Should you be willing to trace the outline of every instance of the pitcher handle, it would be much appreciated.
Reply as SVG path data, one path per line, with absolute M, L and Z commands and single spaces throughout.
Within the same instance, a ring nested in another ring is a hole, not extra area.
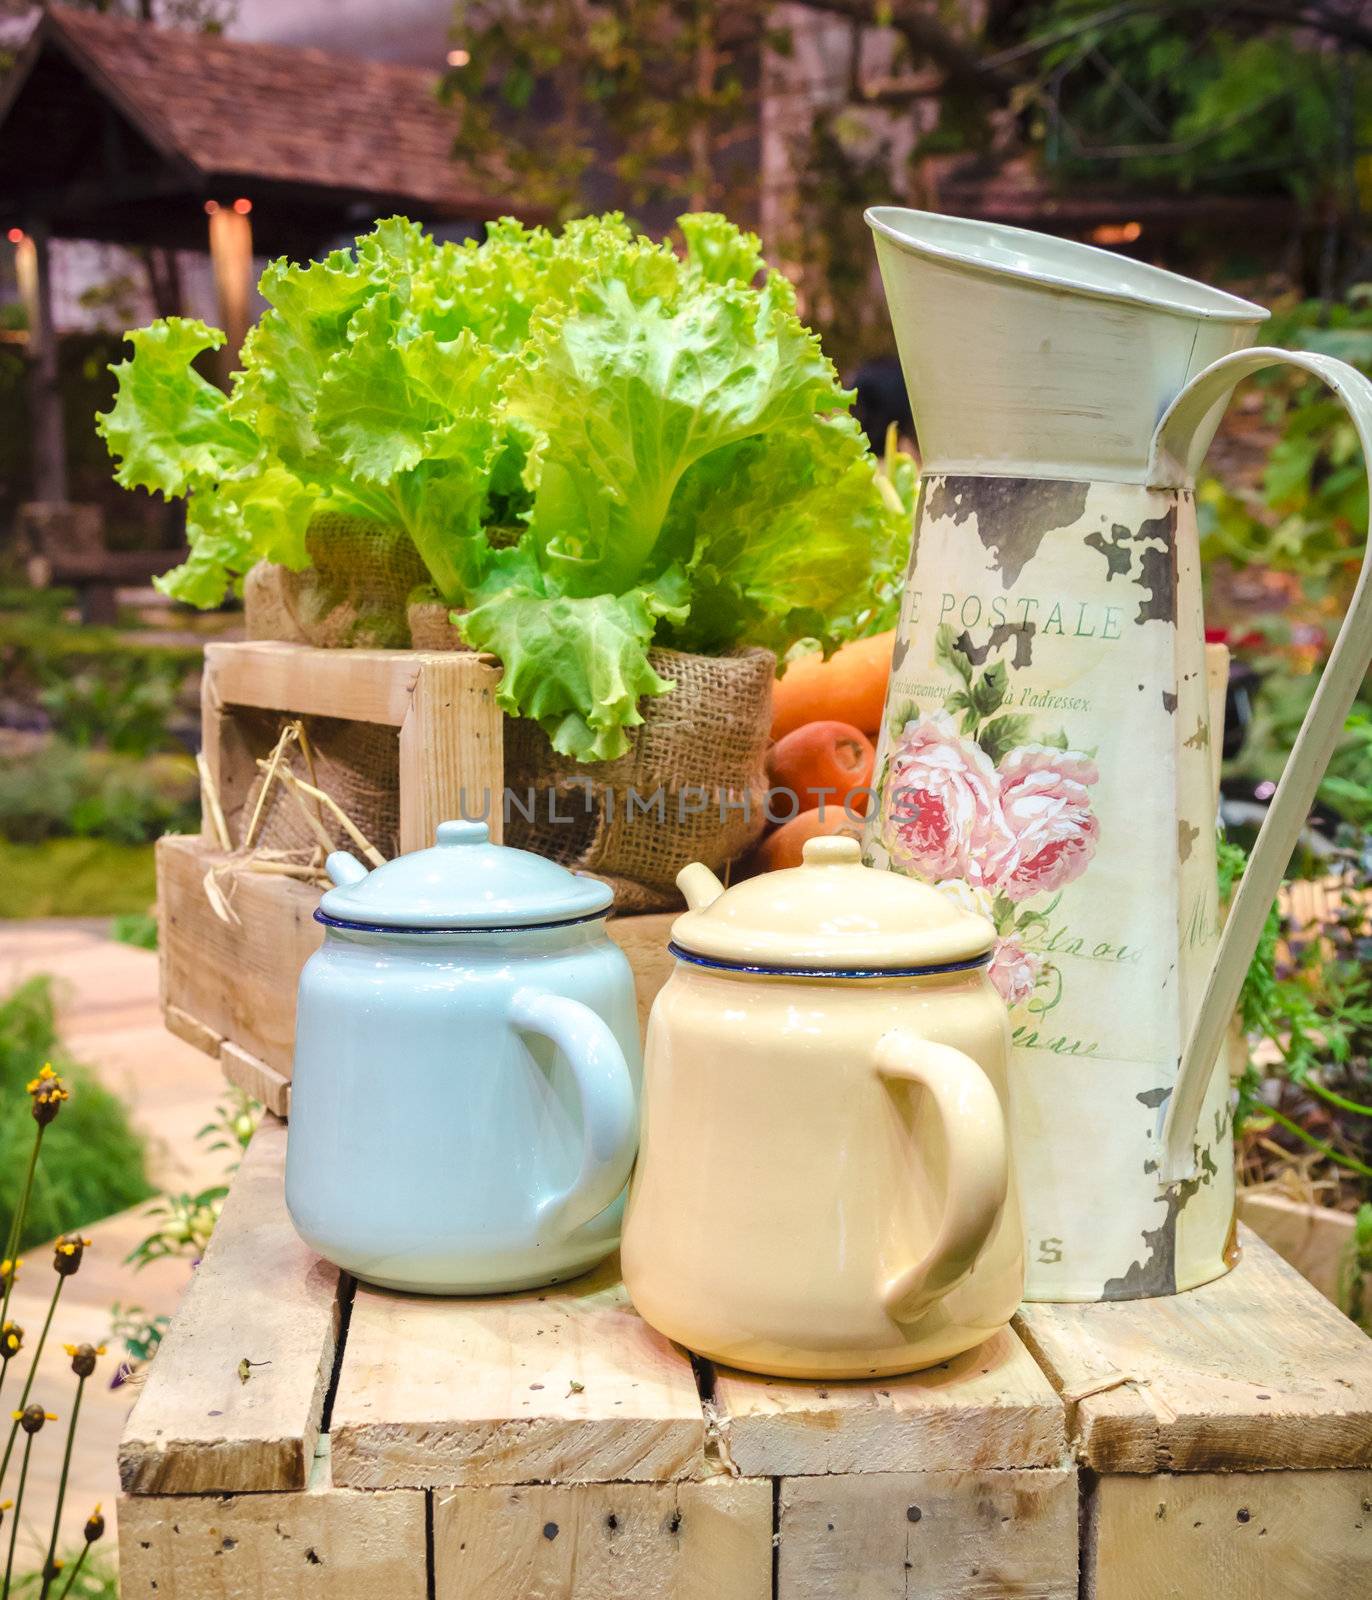
M 874 1068 L 882 1079 L 919 1084 L 929 1091 L 944 1127 L 947 1144 L 947 1200 L 937 1236 L 927 1256 L 883 1283 L 880 1291 L 883 1304 L 896 1321 L 911 1322 L 966 1278 L 999 1218 L 1008 1192 L 1009 1166 L 1005 1120 L 998 1095 L 982 1068 L 963 1052 L 896 1027 L 879 1038 L 874 1053 Z
M 1248 968 L 1285 869 L 1372 658 L 1372 542 L 1370 538 L 1352 600 L 1258 836 L 1257 842 L 1229 911 L 1213 965 L 1179 1065 L 1178 1079 L 1164 1118 L 1159 1176 L 1165 1184 L 1196 1177 L 1195 1143 L 1201 1107 Z M 1320 377 L 1344 404 L 1357 431 L 1372 485 L 1372 382 L 1348 363 L 1319 354 L 1261 347 L 1225 356 L 1204 370 L 1183 389 L 1160 420 L 1154 436 L 1147 482 L 1151 488 L 1191 488 L 1218 420 L 1238 380 L 1274 365 L 1289 364 Z
M 584 1135 L 582 1159 L 577 1176 L 566 1190 L 543 1200 L 538 1207 L 539 1226 L 565 1237 L 594 1218 L 616 1199 L 627 1183 L 636 1151 L 638 1127 L 636 1098 L 631 1073 L 621 1046 L 604 1020 L 589 1007 L 572 998 L 528 987 L 515 992 L 508 1015 L 514 1028 L 549 1039 L 566 1057 L 574 1073 L 581 1100 Z

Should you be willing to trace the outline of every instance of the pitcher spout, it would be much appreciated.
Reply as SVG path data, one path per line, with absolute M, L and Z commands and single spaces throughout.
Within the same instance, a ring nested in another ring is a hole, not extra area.
M 1148 473 L 1148 445 L 1159 418 L 1188 381 L 1217 358 L 1251 345 L 1267 312 L 1256 304 L 1141 262 L 1084 244 L 1006 226 L 888 206 L 868 210 L 926 473 L 1142 483 Z

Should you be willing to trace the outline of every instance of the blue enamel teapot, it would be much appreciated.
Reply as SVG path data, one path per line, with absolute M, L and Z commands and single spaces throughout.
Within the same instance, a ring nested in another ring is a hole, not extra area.
M 481 1294 L 553 1283 L 587 1270 L 617 1247 L 626 1185 L 636 1151 L 641 1060 L 633 978 L 626 957 L 605 931 L 612 890 L 534 854 L 492 844 L 484 822 L 452 821 L 439 825 L 436 845 L 368 870 L 347 852 L 330 855 L 326 868 L 336 887 L 325 894 L 315 915 L 325 928 L 325 942 L 306 964 L 300 980 L 286 1180 L 286 1203 L 299 1234 L 318 1253 L 373 1285 L 425 1293 Z

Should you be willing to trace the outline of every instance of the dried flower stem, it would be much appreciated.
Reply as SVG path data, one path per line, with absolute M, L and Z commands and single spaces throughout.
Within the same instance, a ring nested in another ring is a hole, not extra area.
M 82 1546 L 73 1564 L 57 1600 L 65 1600 L 71 1589 L 76 1578 L 81 1570 L 91 1545 L 87 1543 Z M 2 1600 L 8 1600 L 7 1594 Z
M 0 1305 L 0 1327 L 6 1320 L 14 1282 L 17 1276 L 17 1252 L 30 1201 L 44 1128 L 43 1123 L 37 1123 L 35 1130 L 35 1136 L 21 1196 L 12 1221 L 5 1254 L 11 1265 L 4 1289 L 3 1301 Z
M 11 1516 L 11 1531 L 4 1577 L 3 1589 L 0 1593 L 0 1600 L 9 1600 L 16 1542 L 34 1434 L 26 1431 L 26 1442 L 23 1455 L 20 1479 Z
M 75 1435 L 86 1377 L 78 1375 L 78 1383 L 71 1413 L 57 1495 L 50 1541 L 42 1572 L 42 1580 L 39 1600 L 46 1600 L 53 1579 L 56 1575 L 53 1567 L 69 1473 Z
M 49 1331 L 60 1295 L 66 1279 L 59 1275 L 48 1308 L 42 1330 L 32 1356 L 28 1376 L 15 1412 L 22 1412 L 27 1404 L 47 1335 Z M 11 1457 L 15 1440 L 20 1424 L 17 1418 L 13 1423 L 3 1456 L 0 1460 L 0 1487 L 2 1487 Z M 4 1600 L 4 1596 L 0 1594 L 0 1600 Z

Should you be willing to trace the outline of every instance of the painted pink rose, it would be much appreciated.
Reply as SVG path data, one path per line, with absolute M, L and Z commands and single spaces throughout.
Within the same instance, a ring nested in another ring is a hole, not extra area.
M 1080 753 L 1030 744 L 1011 751 L 1001 761 L 999 798 L 1005 821 L 1016 840 L 1016 858 L 998 886 L 1011 901 L 1020 902 L 1038 893 L 1055 891 L 1078 878 L 1094 855 L 1100 825 L 1091 808 L 1090 787 L 1099 780 L 1097 764 Z
M 1027 999 L 1034 989 L 1044 966 L 1044 958 L 1026 949 L 1017 934 L 1012 933 L 999 939 L 993 949 L 988 975 L 1007 1006 L 1012 1007 Z
M 941 712 L 908 723 L 893 745 L 882 797 L 882 839 L 897 866 L 934 882 L 956 877 L 976 888 L 997 884 L 1018 858 L 1016 841 L 1004 818 L 998 796 L 998 776 L 987 755 L 973 741 L 960 738 L 949 715 Z

